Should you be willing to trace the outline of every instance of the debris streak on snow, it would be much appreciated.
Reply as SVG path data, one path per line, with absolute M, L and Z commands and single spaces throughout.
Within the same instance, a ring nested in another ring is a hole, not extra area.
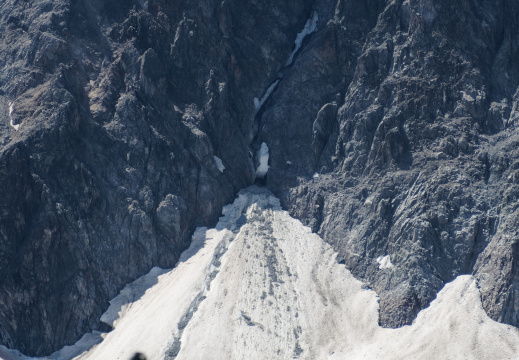
M 258 155 L 259 165 L 256 171 L 256 177 L 261 178 L 262 178 L 267 174 L 269 167 L 268 163 L 269 157 L 269 150 L 267 144 L 263 142 L 258 152 Z
M 376 260 L 379 264 L 379 269 L 385 269 L 392 268 L 393 266 L 390 259 L 390 255 L 385 255 L 387 256 L 381 256 L 376 259 Z
M 215 156 L 213 156 L 216 166 L 221 173 L 225 170 L 225 166 L 224 166 L 222 161 L 219 157 Z
M 293 63 L 295 54 L 298 52 L 303 42 L 304 38 L 314 32 L 317 28 L 318 16 L 317 12 L 313 12 L 312 18 L 308 19 L 302 31 L 297 34 L 295 41 L 295 47 L 286 62 L 285 66 L 289 66 Z
M 386 329 L 378 326 L 378 298 L 337 261 L 337 253 L 317 235 L 281 209 L 279 200 L 263 188 L 251 187 L 242 191 L 232 205 L 226 206 L 215 229 L 198 229 L 188 250 L 184 252 L 175 268 L 163 274 L 156 274 L 142 282 L 156 282 L 122 311 L 113 331 L 104 335 L 104 341 L 89 348 L 75 359 L 129 359 L 135 351 L 143 352 L 149 359 L 336 359 L 519 359 L 519 329 L 495 322 L 486 315 L 481 305 L 479 291 L 472 276 L 461 276 L 445 286 L 428 308 L 422 311 L 412 325 L 396 329 Z M 77 349 L 67 355 L 59 354 L 52 359 L 67 360 Z
M 273 83 L 271 84 L 260 101 L 258 98 L 254 98 L 254 100 L 255 110 L 258 111 L 263 105 L 272 93 L 275 88 L 278 84 L 279 83 L 279 79 Z

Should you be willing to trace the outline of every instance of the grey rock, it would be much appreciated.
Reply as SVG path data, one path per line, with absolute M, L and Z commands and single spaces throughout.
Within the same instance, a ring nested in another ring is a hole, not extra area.
M 30 3 L 8 0 L 0 8 L 0 269 L 0 342 L 30 355 L 44 355 L 76 341 L 83 333 L 99 327 L 99 318 L 113 296 L 125 285 L 156 266 L 173 267 L 196 226 L 214 225 L 223 207 L 241 189 L 255 181 L 256 152 L 264 141 L 269 147 L 269 170 L 264 182 L 281 200 L 283 206 L 335 247 L 343 263 L 380 295 L 380 325 L 392 327 L 409 324 L 445 284 L 461 274 L 475 274 L 481 289 L 484 308 L 492 318 L 517 326 L 517 214 L 519 185 L 519 63 L 519 5 L 512 1 L 484 2 L 431 0 L 197 1 L 104 1 L 36 0 Z M 314 13 L 318 14 L 317 30 L 305 37 L 293 60 L 287 65 L 297 35 Z M 382 268 L 376 259 L 389 255 L 392 266 Z M 214 155 L 226 165 L 223 173 L 215 166 Z M 265 99 L 257 109 L 254 99 Z
M 350 46 L 349 66 L 344 65 L 347 87 L 337 80 L 337 70 L 330 79 L 325 76 L 326 69 L 336 66 L 336 59 L 323 56 L 347 48 L 333 41 L 330 51 L 323 49 L 324 39 L 309 42 L 298 59 L 295 77 L 314 76 L 311 83 L 336 85 L 325 99 L 312 98 L 312 89 L 304 96 L 305 102 L 290 120 L 298 124 L 283 133 L 296 133 L 300 141 L 274 142 L 278 129 L 288 126 L 281 111 L 265 111 L 265 127 L 274 129 L 262 137 L 261 142 L 269 139 L 272 156 L 268 182 L 292 214 L 301 219 L 339 251 L 348 267 L 380 294 L 380 325 L 393 327 L 411 323 L 419 310 L 427 306 L 444 284 L 460 274 L 474 273 L 482 286 L 484 307 L 492 318 L 517 326 L 514 273 L 512 264 L 516 235 L 512 224 L 503 228 L 503 221 L 513 224 L 516 218 L 515 173 L 510 167 L 516 156 L 515 106 L 519 81 L 517 64 L 504 59 L 518 54 L 517 19 L 519 7 L 509 2 L 491 4 L 439 1 L 391 1 L 376 7 L 378 17 L 367 32 L 358 37 L 341 35 L 351 26 L 346 11 L 337 6 L 335 13 L 315 37 L 323 36 L 333 29 L 341 28 L 334 35 Z M 320 108 L 338 92 L 343 94 L 334 125 L 328 125 L 327 139 L 318 139 Z M 393 267 L 381 269 L 376 259 L 390 254 Z M 320 55 L 319 71 L 304 72 L 302 68 L 312 69 L 315 59 L 310 57 L 314 50 Z M 283 108 L 288 102 L 279 93 L 270 108 Z M 278 86 L 289 94 L 297 85 L 286 86 L 287 76 Z M 315 152 L 322 154 L 313 166 L 307 159 L 315 158 Z M 310 86 L 321 96 L 327 93 L 317 86 Z M 359 18 L 367 20 L 369 14 L 365 11 Z M 353 5 L 339 1 L 343 9 Z M 292 166 L 283 165 L 289 156 Z
M 256 3 L 204 1 L 199 2 L 135 1 L 55 1 L 40 0 L 30 3 L 7 1 L 0 8 L 0 145 L 0 272 L 0 342 L 30 355 L 44 355 L 76 341 L 84 333 L 100 327 L 99 318 L 108 305 L 108 301 L 127 283 L 149 271 L 153 266 L 172 267 L 188 243 L 195 226 L 215 224 L 224 204 L 231 202 L 237 192 L 254 181 L 253 159 L 249 157 L 254 97 L 259 96 L 284 63 L 296 33 L 310 11 L 310 1 L 292 1 Z M 227 167 L 223 174 L 215 167 L 213 155 L 221 158 Z

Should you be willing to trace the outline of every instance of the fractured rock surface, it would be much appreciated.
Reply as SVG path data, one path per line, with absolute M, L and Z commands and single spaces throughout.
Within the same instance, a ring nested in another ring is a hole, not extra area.
M 262 180 L 281 200 L 282 206 L 332 245 L 355 276 L 369 284 L 380 296 L 380 325 L 394 327 L 411 323 L 419 311 L 429 305 L 443 285 L 461 274 L 474 274 L 481 289 L 483 307 L 493 319 L 517 326 L 519 322 L 517 247 L 519 78 L 519 3 L 509 0 L 493 1 L 401 0 L 167 1 L 5 0 L 0 6 L 0 267 L 0 343 L 34 356 L 47 354 L 79 339 L 83 333 L 103 328 L 98 319 L 121 288 L 156 266 L 173 267 L 197 226 L 215 225 L 223 205 L 230 202 L 239 190 L 253 183 L 261 161 L 256 157 L 263 143 L 268 147 L 268 172 Z

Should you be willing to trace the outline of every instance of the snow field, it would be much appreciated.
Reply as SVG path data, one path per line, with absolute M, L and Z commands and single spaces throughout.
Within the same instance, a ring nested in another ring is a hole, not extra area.
M 100 334 L 88 334 L 76 346 L 68 347 L 50 357 L 57 360 L 80 359 L 129 359 L 135 351 L 143 352 L 149 359 L 214 359 L 440 359 L 519 359 L 519 329 L 492 321 L 483 311 L 475 281 L 470 275 L 461 276 L 445 286 L 428 308 L 422 311 L 412 325 L 396 329 L 385 329 L 378 326 L 378 299 L 373 291 L 365 289 L 363 283 L 355 279 L 345 267 L 337 263 L 336 254 L 330 246 L 281 209 L 278 199 L 262 188 L 252 187 L 241 192 L 234 203 L 223 208 L 223 215 L 215 229 L 198 229 L 188 250 L 183 253 L 177 267 L 166 272 L 158 268 L 125 288 L 113 301 L 103 320 L 116 326 L 100 343 Z M 29 359 L 0 347 L 0 356 L 6 353 L 14 359 Z M 378 259 L 381 267 L 390 264 L 389 255 Z

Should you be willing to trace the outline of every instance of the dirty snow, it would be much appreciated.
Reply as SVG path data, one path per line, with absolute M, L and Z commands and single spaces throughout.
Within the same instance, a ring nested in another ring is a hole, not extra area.
M 256 171 L 256 177 L 262 178 L 267 174 L 269 167 L 268 163 L 269 157 L 269 150 L 267 144 L 263 142 L 258 152 L 258 155 L 259 165 Z
M 337 263 L 337 255 L 332 248 L 282 209 L 278 199 L 262 188 L 252 187 L 241 192 L 233 204 L 226 206 L 215 229 L 198 229 L 188 250 L 183 253 L 177 267 L 163 274 L 158 270 L 141 283 L 157 283 L 144 291 L 137 290 L 138 297 L 121 312 L 112 332 L 104 335 L 105 339 L 75 359 L 128 359 L 136 351 L 143 352 L 150 359 L 293 359 L 506 359 L 519 358 L 519 329 L 492 321 L 483 311 L 474 278 L 468 275 L 459 277 L 445 286 L 428 308 L 422 311 L 412 325 L 396 329 L 386 329 L 378 326 L 378 298 L 374 292 L 365 288 L 344 266 Z M 67 360 L 71 357 L 57 355 L 51 359 Z M 12 359 L 28 359 L 12 355 Z M 0 356 L 7 352 L 0 348 Z
M 293 62 L 295 54 L 299 51 L 305 37 L 309 35 L 315 31 L 317 27 L 318 16 L 317 12 L 313 12 L 312 18 L 308 19 L 302 31 L 297 34 L 295 41 L 295 47 L 288 59 L 285 66 L 290 66 Z
M 222 160 L 219 157 L 215 156 L 213 156 L 215 164 L 218 169 L 222 174 L 225 169 L 225 165 L 224 167 Z
M 379 264 L 379 269 L 385 269 L 392 268 L 393 266 L 392 262 L 391 264 L 390 256 L 388 255 L 384 256 L 381 256 L 376 259 L 376 260 Z

